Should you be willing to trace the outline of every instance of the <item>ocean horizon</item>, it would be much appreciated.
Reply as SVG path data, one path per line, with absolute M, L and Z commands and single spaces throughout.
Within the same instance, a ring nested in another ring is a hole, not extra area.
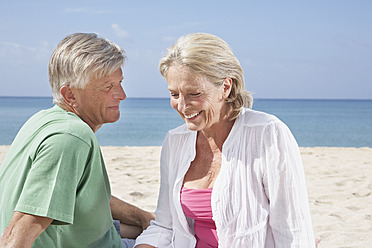
M 254 110 L 261 111 L 275 115 L 285 123 L 291 130 L 300 146 L 305 147 L 327 146 L 334 147 L 372 147 L 372 100 L 314 99 L 267 99 L 257 98 L 252 106 Z M 96 133 L 100 145 L 105 146 L 161 146 L 166 132 L 184 123 L 175 110 L 170 107 L 169 98 L 128 98 L 121 103 L 121 118 L 115 123 L 104 124 Z M 53 106 L 52 97 L 23 97 L 1 96 L 0 101 L 0 145 L 10 145 L 19 130 L 29 117 L 39 111 Z

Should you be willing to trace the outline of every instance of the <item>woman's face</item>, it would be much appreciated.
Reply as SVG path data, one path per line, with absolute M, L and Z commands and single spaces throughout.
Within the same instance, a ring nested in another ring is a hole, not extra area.
M 190 130 L 197 131 L 212 129 L 222 120 L 227 118 L 225 118 L 228 113 L 228 107 L 225 100 L 227 99 L 231 89 L 231 79 L 227 78 L 221 86 L 216 86 L 210 82 L 206 77 L 194 75 L 186 66 L 178 65 L 172 65 L 169 69 L 166 78 L 171 96 L 171 106 L 176 110 L 186 123 L 187 126 Z

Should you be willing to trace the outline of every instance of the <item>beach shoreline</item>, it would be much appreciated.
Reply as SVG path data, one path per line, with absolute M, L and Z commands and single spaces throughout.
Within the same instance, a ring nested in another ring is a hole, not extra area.
M 372 241 L 372 148 L 365 147 L 359 148 L 347 147 L 300 147 L 306 178 L 312 219 L 315 236 L 321 238 L 320 248 L 357 247 L 369 247 Z M 101 146 L 111 184 L 112 194 L 123 200 L 150 211 L 154 211 L 156 207 L 160 181 L 159 166 L 161 146 L 121 146 Z M 9 146 L 0 146 L 0 164 L 3 161 Z

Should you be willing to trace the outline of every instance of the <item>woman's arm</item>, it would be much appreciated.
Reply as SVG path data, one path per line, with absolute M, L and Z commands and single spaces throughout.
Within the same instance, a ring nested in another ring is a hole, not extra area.
M 160 164 L 160 187 L 157 208 L 155 212 L 156 216 L 155 220 L 151 222 L 151 224 L 136 240 L 136 247 L 171 247 L 171 242 L 173 231 L 172 217 L 170 208 L 172 204 L 169 193 L 170 189 L 174 185 L 169 185 L 169 143 L 168 134 L 164 140 L 161 153 Z
M 9 224 L 4 231 L 0 239 L 0 247 L 4 248 L 11 247 L 30 248 L 37 237 L 50 225 L 53 220 L 49 218 L 32 215 L 20 212 L 14 212 L 13 216 Z
M 300 152 L 297 144 L 292 134 L 288 128 L 284 123 L 278 121 L 269 125 L 266 129 L 263 136 L 263 144 L 262 148 L 265 167 L 264 174 L 264 184 L 266 193 L 270 203 L 269 224 L 271 227 L 275 242 L 278 246 L 289 247 L 311 248 L 315 247 L 310 211 L 307 193 L 305 177 Z

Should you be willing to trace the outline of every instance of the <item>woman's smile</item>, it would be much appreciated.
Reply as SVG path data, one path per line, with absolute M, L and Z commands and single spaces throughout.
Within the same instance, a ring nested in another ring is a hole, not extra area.
M 184 117 L 189 120 L 192 119 L 193 119 L 201 114 L 202 111 L 192 114 L 188 115 L 184 114 Z

